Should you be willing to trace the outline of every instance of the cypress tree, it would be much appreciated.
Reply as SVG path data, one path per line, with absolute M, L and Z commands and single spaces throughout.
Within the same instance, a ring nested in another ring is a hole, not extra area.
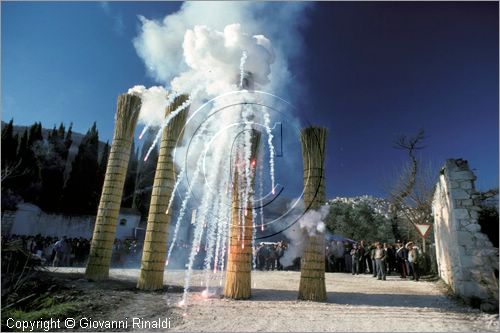
M 104 181 L 107 165 L 109 157 L 110 149 L 109 141 L 107 141 L 105 145 L 101 154 L 101 158 L 99 159 L 98 180 L 98 193 L 102 193 L 102 188 Z
M 98 133 L 95 121 L 94 124 L 84 137 L 78 148 L 78 152 L 73 162 L 70 174 L 64 192 L 63 205 L 63 209 L 70 213 L 91 214 L 95 214 L 97 208 L 97 204 L 99 196 L 98 189 L 98 180 L 99 174 L 98 169 Z
M 42 209 L 48 211 L 58 211 L 61 207 L 61 201 L 64 184 L 64 171 L 66 162 L 64 157 L 65 151 L 64 137 L 65 133 L 64 125 L 61 123 L 58 130 L 55 125 L 51 132 L 49 132 L 46 148 L 41 158 L 41 194 L 39 203 Z
M 4 127 L 2 131 L 1 142 L 1 158 L 2 168 L 10 166 L 14 163 L 16 163 L 16 154 L 18 147 L 18 138 L 17 133 L 14 137 L 13 132 L 13 119 L 11 119 L 9 123 Z

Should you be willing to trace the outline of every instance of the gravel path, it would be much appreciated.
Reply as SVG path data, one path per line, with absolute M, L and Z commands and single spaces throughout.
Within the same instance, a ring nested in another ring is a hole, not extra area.
M 192 286 L 193 291 L 189 296 L 186 309 L 176 306 L 181 299 L 183 293 L 134 293 L 137 299 L 129 301 L 126 310 L 117 306 L 116 313 L 128 312 L 130 317 L 136 312 L 144 313 L 144 309 L 156 306 L 154 302 L 167 303 L 172 313 L 178 317 L 172 330 L 196 332 L 203 331 L 249 332 L 260 331 L 318 331 L 433 332 L 498 331 L 498 315 L 486 314 L 460 304 L 446 296 L 440 283 L 430 282 L 402 280 L 395 276 L 389 276 L 386 281 L 379 281 L 369 275 L 352 276 L 351 274 L 333 273 L 326 273 L 326 283 L 329 302 L 323 303 L 296 301 L 300 272 L 252 272 L 252 299 L 244 301 L 235 301 L 222 298 L 216 294 L 208 298 L 202 297 L 202 289 L 203 273 L 193 271 Z M 114 279 L 132 281 L 138 277 L 138 269 L 112 269 L 110 275 Z M 184 283 L 184 271 L 167 271 L 165 275 L 166 284 L 181 287 Z M 83 272 L 83 269 L 57 269 L 61 272 Z M 213 285 L 218 285 L 220 280 L 212 281 Z M 146 298 L 150 304 L 144 304 Z

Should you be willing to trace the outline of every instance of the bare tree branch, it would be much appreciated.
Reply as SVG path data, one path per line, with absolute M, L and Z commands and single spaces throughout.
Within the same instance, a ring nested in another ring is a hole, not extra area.
M 9 179 L 22 176 L 27 174 L 30 171 L 27 169 L 21 170 L 21 168 L 22 160 L 18 160 L 20 161 L 9 163 L 7 164 L 2 166 L 1 174 L 1 178 L 0 178 L 2 182 L 8 179 Z

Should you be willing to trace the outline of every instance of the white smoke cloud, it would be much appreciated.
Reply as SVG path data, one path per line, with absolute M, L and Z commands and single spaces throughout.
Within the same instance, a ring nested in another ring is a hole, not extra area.
M 168 87 L 175 85 L 177 89 L 183 89 L 190 94 L 196 85 L 213 84 L 207 89 L 209 93 L 216 93 L 225 88 L 223 82 L 238 82 L 238 68 L 243 49 L 247 49 L 248 57 L 245 67 L 256 75 L 255 80 L 263 83 L 269 81 L 268 90 L 281 95 L 286 91 L 285 87 L 292 77 L 288 68 L 289 59 L 301 53 L 301 38 L 298 30 L 307 22 L 304 11 L 313 4 L 300 2 L 282 4 L 276 3 L 227 2 L 194 1 L 183 3 L 179 11 L 167 16 L 162 21 L 152 20 L 139 16 L 141 23 L 139 34 L 133 41 L 137 52 L 144 61 L 149 74 L 159 82 Z M 215 85 L 213 78 L 216 78 L 220 86 Z
M 138 121 L 147 127 L 154 126 L 159 126 L 163 121 L 165 117 L 165 109 L 168 104 L 168 92 L 163 86 L 154 86 L 147 88 L 141 85 L 137 85 L 128 90 L 128 94 L 132 94 L 141 97 L 142 104 Z
M 231 24 L 224 27 L 224 31 L 218 31 L 206 26 L 198 25 L 186 31 L 183 43 L 184 57 L 186 63 L 190 69 L 172 80 L 172 88 L 177 91 L 205 90 L 206 96 L 214 96 L 237 88 L 240 80 L 240 66 L 242 55 L 246 53 L 247 57 L 244 64 L 245 70 L 251 72 L 254 83 L 263 86 L 269 82 L 270 66 L 274 59 L 274 54 L 269 40 L 263 36 L 251 36 L 243 32 L 240 24 Z
M 141 92 L 144 107 L 139 120 L 149 126 L 161 125 L 164 115 L 164 100 L 157 96 L 170 91 L 190 94 L 191 112 L 208 99 L 232 90 L 239 90 L 241 71 L 250 72 L 256 89 L 267 91 L 288 100 L 301 95 L 296 89 L 303 90 L 303 85 L 292 83 L 292 76 L 288 66 L 290 59 L 300 54 L 302 49 L 299 29 L 306 22 L 304 12 L 312 4 L 303 2 L 285 3 L 221 2 L 184 2 L 179 11 L 160 20 L 153 20 L 141 16 L 139 33 L 133 42 L 137 53 L 144 61 L 148 74 L 165 87 L 157 90 L 150 97 L 150 106 L 146 106 L 148 90 L 144 88 Z M 213 140 L 208 134 L 198 138 L 205 143 L 191 146 L 187 155 L 187 140 L 176 148 L 175 160 L 181 171 L 187 164 L 186 172 L 196 170 L 207 143 L 212 143 L 211 150 L 206 153 L 207 161 L 203 160 L 202 174 L 199 178 L 218 187 L 209 191 L 222 192 L 224 184 L 229 184 L 227 177 L 230 173 L 223 162 L 233 139 L 232 133 L 228 131 Z M 228 109 L 209 119 L 200 119 L 206 126 L 206 132 L 213 136 L 223 128 L 239 121 L 238 111 Z M 231 95 L 217 101 L 206 111 L 234 103 L 240 103 L 253 98 L 248 96 Z M 324 225 L 311 226 L 314 216 L 307 216 L 303 223 L 298 225 L 298 229 L 312 233 L 324 231 Z M 195 117 L 184 133 L 184 138 L 191 138 L 196 128 Z M 294 154 L 289 153 L 283 159 L 286 165 L 301 165 L 295 160 L 290 160 Z M 286 122 L 299 128 L 298 120 L 291 114 L 286 117 Z M 208 188 L 195 186 L 202 196 L 209 192 Z M 220 207 L 230 207 L 229 202 L 221 202 Z M 205 165 L 212 166 L 205 174 Z M 296 146 L 299 138 L 293 138 Z M 246 55 L 243 66 L 241 58 Z M 283 146 L 288 147 L 286 141 Z
M 280 261 L 280 263 L 286 267 L 292 265 L 294 259 L 298 257 L 302 257 L 306 244 L 307 236 L 313 236 L 324 233 L 326 228 L 324 220 L 328 214 L 330 207 L 326 205 L 317 210 L 308 210 L 301 218 L 299 214 L 304 211 L 304 202 L 300 201 L 297 205 L 294 210 L 296 213 L 289 216 L 287 220 L 290 222 L 294 221 L 299 218 L 298 222 L 292 227 L 287 229 L 284 233 L 289 242 L 288 247 Z

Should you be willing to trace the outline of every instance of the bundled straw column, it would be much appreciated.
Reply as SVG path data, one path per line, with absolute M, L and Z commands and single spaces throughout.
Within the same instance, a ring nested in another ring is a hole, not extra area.
M 155 175 L 149 212 L 140 273 L 137 288 L 144 290 L 157 290 L 163 288 L 163 280 L 166 258 L 166 250 L 168 234 L 168 229 L 171 219 L 171 211 L 166 212 L 172 193 L 175 182 L 175 174 L 174 163 L 172 153 L 175 148 L 176 143 L 184 127 L 188 108 L 186 108 L 175 116 L 163 130 L 160 146 L 160 150 Z M 188 95 L 182 95 L 175 98 L 174 102 L 166 109 L 165 117 L 172 112 L 187 100 Z
M 252 246 L 253 226 L 252 207 L 252 201 L 249 195 L 246 211 L 242 213 L 243 205 L 243 189 L 237 184 L 246 184 L 246 180 L 240 181 L 238 178 L 238 173 L 235 169 L 233 183 L 232 206 L 232 217 L 230 229 L 228 255 L 224 292 L 224 296 L 233 299 L 248 299 L 251 295 Z M 257 156 L 258 148 L 260 141 L 260 132 L 252 129 L 251 140 L 251 153 L 250 160 L 255 161 Z M 251 183 L 252 189 L 248 189 L 252 196 L 255 172 L 253 174 Z M 243 222 L 241 220 L 243 214 Z
M 115 117 L 115 129 L 101 196 L 93 235 L 88 263 L 86 269 L 86 278 L 94 280 L 108 279 L 113 244 L 115 239 L 116 228 L 122 197 L 124 184 L 131 151 L 131 146 L 136 125 L 141 105 L 141 99 L 136 96 L 128 94 L 123 94 L 118 97 L 117 106 L 117 111 Z
M 306 209 L 318 209 L 324 204 L 325 198 L 325 187 L 324 166 L 325 152 L 326 132 L 326 128 L 311 127 L 302 129 L 301 134 L 302 153 L 304 166 L 304 201 Z M 298 298 L 302 300 L 319 301 L 326 301 L 325 270 L 325 249 L 324 234 L 320 233 L 311 236 L 306 232 L 305 238 L 307 236 L 306 247 L 301 262 L 301 275 Z

